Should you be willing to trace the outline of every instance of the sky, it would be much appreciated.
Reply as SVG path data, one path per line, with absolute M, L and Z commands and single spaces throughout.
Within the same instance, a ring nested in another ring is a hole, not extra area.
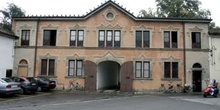
M 89 12 L 95 8 L 96 8 L 106 1 L 107 0 L 0 0 L 0 9 L 8 8 L 7 7 L 7 3 L 13 3 L 23 9 L 26 13 L 26 15 L 84 15 L 88 12 Z M 141 9 L 147 10 L 149 8 L 151 8 L 156 9 L 156 5 L 155 0 L 113 0 L 121 6 L 125 8 L 135 15 L 136 17 Z M 211 18 L 216 24 L 216 26 L 220 26 L 220 12 L 217 11 L 220 11 L 220 0 L 199 0 L 202 2 L 201 9 L 209 9 L 211 12 Z

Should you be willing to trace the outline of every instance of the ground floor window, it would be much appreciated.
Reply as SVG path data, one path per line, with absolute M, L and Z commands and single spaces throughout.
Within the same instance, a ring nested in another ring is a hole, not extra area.
M 135 64 L 135 78 L 150 78 L 150 62 L 148 61 L 136 61 Z
M 178 62 L 164 62 L 164 78 L 168 78 L 171 79 L 176 78 L 177 80 L 178 76 L 178 70 L 179 72 L 178 67 Z
M 55 74 L 55 59 L 42 59 L 41 62 L 41 75 L 52 76 L 56 75 Z
M 82 76 L 83 72 L 83 61 L 81 60 L 69 60 L 68 65 L 68 76 Z

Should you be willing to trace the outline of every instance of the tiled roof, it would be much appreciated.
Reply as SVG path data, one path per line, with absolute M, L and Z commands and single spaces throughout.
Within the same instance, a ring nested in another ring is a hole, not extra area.
M 95 8 L 86 14 L 84 15 L 39 15 L 41 16 L 35 15 L 30 15 L 22 17 L 14 17 L 14 20 L 46 20 L 51 20 L 49 21 L 58 20 L 84 20 L 90 17 L 101 10 L 107 6 L 111 5 L 125 14 L 129 17 L 136 21 L 163 21 L 167 22 L 171 21 L 178 22 L 199 22 L 208 23 L 213 20 L 211 19 L 194 19 L 176 18 L 167 18 L 149 17 L 137 17 L 132 13 L 124 7 L 118 3 L 114 2 L 116 1 L 109 0 L 104 3 L 101 3 L 101 5 Z
M 212 29 L 209 30 L 209 35 L 220 35 L 220 28 L 214 28 Z
M 6 37 L 14 39 L 17 39 L 20 38 L 12 33 L 10 33 L 0 29 L 0 36 Z

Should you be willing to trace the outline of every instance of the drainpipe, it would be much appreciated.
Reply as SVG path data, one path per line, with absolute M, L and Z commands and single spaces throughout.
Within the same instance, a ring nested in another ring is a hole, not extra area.
M 36 26 L 37 30 L 36 28 L 36 34 L 35 47 L 34 60 L 34 73 L 33 75 L 35 78 L 36 74 L 36 70 L 37 56 L 37 51 L 38 37 L 39 25 L 39 21 L 40 21 L 38 17 L 37 22 L 37 28 Z
M 183 56 L 184 60 L 184 72 L 183 77 L 184 75 L 184 84 L 186 84 L 186 44 L 184 43 L 186 43 L 185 39 L 186 41 L 185 36 L 185 24 L 183 21 L 183 52 L 184 58 Z

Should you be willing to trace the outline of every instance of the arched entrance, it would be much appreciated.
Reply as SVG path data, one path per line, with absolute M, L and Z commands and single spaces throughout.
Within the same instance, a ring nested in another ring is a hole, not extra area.
M 97 71 L 98 69 L 97 74 L 97 89 L 100 90 L 120 90 L 120 64 L 114 61 L 103 61 L 98 64 Z
M 199 63 L 195 63 L 192 68 L 192 76 L 193 88 L 193 92 L 201 92 L 202 90 L 202 79 L 201 81 L 202 77 L 202 67 Z
M 17 76 L 28 76 L 28 62 L 26 60 L 22 59 L 19 63 L 18 67 Z

